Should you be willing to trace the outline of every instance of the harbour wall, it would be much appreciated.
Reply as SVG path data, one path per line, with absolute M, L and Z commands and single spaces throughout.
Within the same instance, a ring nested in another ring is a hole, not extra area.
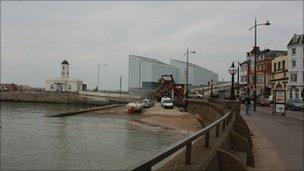
M 30 102 L 34 102 L 51 103 L 55 103 L 76 104 L 83 104 L 99 106 L 107 105 L 117 103 L 124 103 L 124 102 L 117 100 L 113 100 L 105 98 L 100 98 L 96 99 L 87 97 L 85 97 L 77 93 L 57 92 L 42 92 L 22 91 L 24 92 L 16 91 L 1 91 L 0 94 L 0 100 L 3 101 L 11 101 Z

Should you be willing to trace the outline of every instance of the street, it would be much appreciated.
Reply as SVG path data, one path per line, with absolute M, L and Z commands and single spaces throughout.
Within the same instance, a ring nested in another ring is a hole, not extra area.
M 286 116 L 274 116 L 271 112 L 271 108 L 265 108 L 257 107 L 257 111 L 252 113 L 254 114 L 250 116 L 244 116 L 244 106 L 242 110 L 243 117 L 251 124 L 258 128 L 259 131 L 263 133 L 268 140 L 272 145 L 274 149 L 282 160 L 286 170 L 303 170 L 303 129 L 304 125 L 303 116 L 303 112 L 296 112 L 286 111 L 288 112 Z M 265 158 L 269 164 L 274 162 L 272 158 Z M 294 115 L 297 115 L 299 119 L 295 119 Z

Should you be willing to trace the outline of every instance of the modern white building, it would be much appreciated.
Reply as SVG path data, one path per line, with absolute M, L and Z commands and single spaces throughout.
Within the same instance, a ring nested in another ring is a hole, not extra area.
M 288 93 L 287 97 L 290 98 L 299 98 L 303 99 L 304 93 L 304 42 L 304 34 L 300 35 L 298 35 L 294 34 L 287 46 L 289 59 L 288 60 L 288 70 L 289 74 L 288 87 Z
M 167 75 L 172 74 L 175 81 L 177 79 L 177 75 L 178 69 L 173 66 L 162 62 L 158 60 L 141 56 L 133 55 L 129 55 L 129 74 L 128 81 L 129 89 L 136 88 L 144 88 L 153 89 L 157 86 L 158 82 L 162 75 Z
M 189 72 L 188 77 L 189 75 L 188 81 L 189 85 L 193 86 L 197 86 L 208 85 L 208 82 L 212 80 L 214 81 L 212 82 L 216 84 L 216 83 L 218 80 L 218 74 L 205 68 L 199 66 L 191 63 L 189 63 L 188 73 Z M 177 83 L 182 84 L 186 84 L 186 79 L 187 71 L 186 73 L 187 64 L 186 62 L 174 59 L 170 59 L 170 64 L 178 69 L 178 74 Z
M 48 78 L 45 82 L 45 89 L 46 91 L 69 92 L 78 92 L 81 90 L 82 90 L 83 85 L 83 81 L 78 79 L 70 79 L 69 76 L 69 64 L 67 60 L 64 60 L 61 64 L 61 74 L 59 78 L 49 79 Z

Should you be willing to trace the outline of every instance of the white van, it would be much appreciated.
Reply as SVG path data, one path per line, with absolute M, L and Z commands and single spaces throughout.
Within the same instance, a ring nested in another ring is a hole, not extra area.
M 173 108 L 173 104 L 172 100 L 168 97 L 162 97 L 161 102 L 161 106 L 165 108 Z

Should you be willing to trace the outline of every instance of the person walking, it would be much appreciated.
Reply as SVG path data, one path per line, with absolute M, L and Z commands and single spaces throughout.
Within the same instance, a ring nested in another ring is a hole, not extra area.
M 251 115 L 250 112 L 251 114 L 250 110 L 251 104 L 251 100 L 250 96 L 246 96 L 245 100 L 246 108 L 246 117 L 247 115 L 250 116 Z

